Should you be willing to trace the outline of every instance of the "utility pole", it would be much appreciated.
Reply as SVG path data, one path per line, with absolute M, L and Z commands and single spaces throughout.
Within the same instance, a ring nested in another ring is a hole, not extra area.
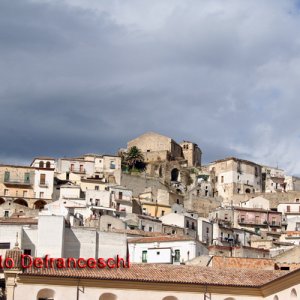
M 212 299 L 211 296 L 211 292 L 210 294 L 207 290 L 207 286 L 206 284 L 204 296 L 204 300 L 211 300 Z

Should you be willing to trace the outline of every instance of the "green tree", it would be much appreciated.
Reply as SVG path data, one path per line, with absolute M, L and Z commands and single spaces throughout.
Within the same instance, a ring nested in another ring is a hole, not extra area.
M 145 170 L 146 166 L 146 164 L 144 161 L 144 157 L 140 149 L 139 149 L 135 146 L 134 146 L 129 149 L 124 158 L 124 162 L 128 167 L 129 170 L 131 170 L 135 169 L 141 171 Z

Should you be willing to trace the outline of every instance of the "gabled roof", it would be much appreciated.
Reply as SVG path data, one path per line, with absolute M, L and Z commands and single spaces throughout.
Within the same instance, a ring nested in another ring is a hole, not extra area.
M 221 286 L 244 287 L 260 287 L 290 273 L 286 271 L 260 270 L 246 269 L 240 269 L 238 272 L 234 269 L 225 269 L 184 265 L 149 264 L 131 264 L 130 268 L 108 269 L 87 269 L 57 269 L 53 268 L 45 269 L 35 269 L 33 268 L 25 269 L 23 273 L 19 275 L 22 280 L 22 276 L 41 277 L 74 278 L 106 280 L 115 280 L 139 282 L 174 283 L 181 284 L 193 284 L 202 285 Z

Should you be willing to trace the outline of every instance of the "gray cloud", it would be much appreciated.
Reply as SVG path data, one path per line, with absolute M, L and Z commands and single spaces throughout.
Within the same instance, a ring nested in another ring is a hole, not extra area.
M 1 141 L 0 160 L 13 162 L 28 161 L 35 155 L 67 156 L 90 152 L 115 153 L 118 148 L 126 145 L 126 141 L 146 131 L 157 131 L 172 137 L 177 140 L 188 139 L 197 142 L 203 151 L 205 162 L 233 155 L 271 165 L 277 164 L 291 173 L 300 174 L 298 117 L 300 112 L 299 95 L 300 46 L 299 33 L 300 23 L 298 2 L 290 0 L 277 2 L 265 0 L 242 1 L 232 0 L 225 2 L 221 0 L 205 1 L 192 0 L 138 1 L 67 0 L 63 1 L 18 0 L 14 1 L 2 0 L 0 4 L 0 137 Z

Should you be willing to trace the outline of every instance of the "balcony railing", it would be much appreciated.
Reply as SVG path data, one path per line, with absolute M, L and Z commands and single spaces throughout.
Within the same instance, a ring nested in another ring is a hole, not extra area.
M 262 226 L 268 226 L 268 222 L 267 221 L 259 222 L 249 220 L 245 219 L 238 219 L 238 223 L 244 225 Z
M 280 227 L 281 225 L 281 223 L 279 222 L 270 222 L 269 225 L 271 227 Z
M 16 185 L 29 186 L 33 184 L 32 180 L 31 178 L 27 179 L 23 178 L 4 178 L 4 184 L 7 185 Z
M 74 173 L 85 174 L 86 172 L 87 171 L 83 168 L 74 167 L 70 167 L 69 170 L 70 172 Z

